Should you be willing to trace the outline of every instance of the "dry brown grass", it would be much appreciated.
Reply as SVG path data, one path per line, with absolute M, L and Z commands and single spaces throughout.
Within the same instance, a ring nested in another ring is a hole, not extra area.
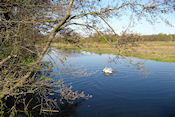
M 160 61 L 175 62 L 175 42 L 165 42 L 155 41 L 153 42 L 145 42 L 136 47 L 133 47 L 134 51 L 133 51 L 129 53 L 128 54 L 128 55 L 132 55 L 138 57 L 148 59 L 158 60 Z

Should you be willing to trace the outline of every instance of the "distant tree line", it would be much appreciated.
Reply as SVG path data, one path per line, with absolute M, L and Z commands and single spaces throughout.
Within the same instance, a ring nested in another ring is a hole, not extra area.
M 97 34 L 89 35 L 88 37 L 84 37 L 79 35 L 76 33 L 72 31 L 71 34 L 69 31 L 69 35 L 63 35 L 56 38 L 55 39 L 54 41 L 57 42 L 69 43 L 73 43 L 76 44 L 74 43 L 85 42 L 92 42 L 103 43 L 107 43 L 107 41 L 116 43 L 117 41 L 120 44 L 125 44 L 130 42 L 147 41 L 175 41 L 175 34 L 162 34 L 164 33 L 150 35 L 146 35 L 130 34 L 126 34 L 126 33 L 121 35 L 107 34 L 103 36 L 103 37 Z
M 175 34 L 167 34 L 159 33 L 161 34 L 146 35 L 130 34 L 115 35 L 109 34 L 104 36 L 109 40 L 108 41 L 112 42 L 116 42 L 117 41 L 121 43 L 129 42 L 138 41 L 175 41 Z M 103 38 L 97 35 L 92 35 L 87 38 L 86 39 L 90 41 L 99 42 L 107 42 L 104 39 L 104 37 Z
M 145 41 L 175 41 L 175 34 L 167 34 L 169 35 L 161 33 L 160 34 L 154 35 L 144 35 L 142 36 Z

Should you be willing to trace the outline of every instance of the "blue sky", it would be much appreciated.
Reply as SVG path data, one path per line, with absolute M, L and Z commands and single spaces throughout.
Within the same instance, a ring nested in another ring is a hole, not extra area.
M 168 15 L 164 15 L 164 19 L 165 18 L 169 21 L 172 26 L 168 25 L 163 21 L 159 20 L 155 22 L 157 23 L 151 24 L 147 21 L 144 19 L 143 19 L 140 21 L 136 21 L 136 23 L 132 26 L 128 28 L 127 33 L 134 33 L 142 35 L 149 35 L 162 33 L 165 34 L 175 34 L 175 14 L 170 14 Z M 120 18 L 115 17 L 109 20 L 108 21 L 108 22 L 113 29 L 114 29 L 117 34 L 121 35 L 123 31 L 125 31 L 127 28 L 130 22 L 130 17 L 128 16 L 124 16 Z M 77 32 L 81 32 L 81 34 L 85 36 L 86 35 L 90 35 L 87 32 L 83 31 L 83 29 L 81 27 L 77 28 L 77 26 L 73 27 L 71 27 L 77 30 Z M 107 28 L 108 26 L 104 23 L 102 23 L 103 29 Z M 78 20 L 79 23 L 83 23 L 83 22 Z
M 161 16 L 164 18 L 168 20 L 172 25 L 172 26 L 167 25 L 166 23 L 160 20 L 156 20 L 154 24 L 151 24 L 143 18 L 142 20 L 138 21 L 132 26 L 128 28 L 127 33 L 135 33 L 143 35 L 160 34 L 158 33 L 169 34 L 175 34 L 175 10 L 174 13 L 163 15 Z M 119 10 L 119 14 L 121 13 L 122 15 L 122 17 L 113 17 L 112 19 L 108 20 L 108 22 L 118 35 L 122 34 L 122 32 L 126 30 L 131 20 L 130 18 L 130 14 L 133 14 L 127 9 L 125 9 L 121 12 Z M 120 6 L 124 0 L 101 0 L 100 5 L 96 7 L 99 11 L 100 7 L 100 6 L 104 8 L 104 7 L 108 7 L 109 4 L 112 7 L 116 7 L 118 3 L 119 5 Z M 89 35 L 89 32 L 87 32 L 80 26 L 71 25 L 70 27 L 77 30 L 75 31 L 81 33 L 81 35 Z M 151 0 L 136 0 L 138 3 L 149 4 Z M 104 22 L 97 26 L 98 27 L 99 27 L 103 26 L 102 30 L 103 30 L 108 27 L 107 26 Z M 80 23 L 86 24 L 85 23 L 83 19 L 80 19 L 75 21 L 75 22 Z M 129 1 L 134 2 L 134 0 L 126 0 L 124 1 Z M 93 31 L 89 31 L 92 32 L 93 34 Z M 89 25 L 91 25 L 90 23 Z M 93 12 L 93 9 L 92 10 Z
M 158 23 L 153 24 L 153 25 L 148 22 L 144 19 L 138 22 L 137 21 L 135 25 L 134 23 L 134 27 L 130 27 L 128 31 L 129 32 L 136 33 L 144 35 L 157 34 L 161 33 L 168 34 L 175 34 L 175 13 L 170 13 L 172 14 L 162 15 L 162 17 L 168 20 L 172 25 L 172 26 L 167 25 L 166 23 L 160 20 L 155 21 Z M 130 22 L 130 16 L 127 14 L 123 16 L 119 19 L 117 17 L 111 18 L 113 19 L 109 21 L 110 24 L 119 35 L 120 33 L 121 35 L 122 31 L 126 30 L 126 29 L 128 26 Z M 107 5 L 112 3 L 112 5 L 118 2 L 118 3 L 121 1 L 113 0 L 102 0 L 102 4 L 104 4 L 104 6 L 108 6 Z M 137 0 L 140 2 L 144 3 L 148 3 L 151 1 L 149 0 Z
M 155 24 L 151 24 L 145 20 L 143 20 L 136 22 L 136 24 L 132 27 L 130 27 L 128 32 L 131 32 L 140 34 L 144 35 L 157 34 L 161 33 L 168 34 L 175 34 L 175 14 L 168 14 L 170 15 L 165 15 L 164 19 L 165 18 L 167 18 L 169 21 L 173 26 L 170 26 L 168 25 L 164 22 L 160 20 L 156 23 Z M 126 30 L 128 26 L 130 21 L 129 22 L 129 17 L 125 16 L 119 20 L 115 18 L 113 18 L 110 22 L 111 25 L 118 34 L 121 34 L 122 31 Z

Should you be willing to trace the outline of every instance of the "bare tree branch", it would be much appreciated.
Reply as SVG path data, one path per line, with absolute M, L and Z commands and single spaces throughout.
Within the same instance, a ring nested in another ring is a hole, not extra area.
M 45 47 L 38 58 L 36 62 L 35 62 L 31 64 L 35 64 L 39 63 L 47 51 L 51 43 L 55 36 L 57 31 L 62 25 L 66 23 L 66 22 L 70 16 L 71 8 L 74 1 L 75 0 L 70 0 L 66 13 L 66 16 L 62 19 L 60 23 L 55 26 L 51 32 L 48 39 L 48 42 L 47 42 Z

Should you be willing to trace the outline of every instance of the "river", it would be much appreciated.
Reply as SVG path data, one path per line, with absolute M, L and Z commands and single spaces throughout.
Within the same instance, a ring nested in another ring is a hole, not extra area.
M 52 73 L 56 74 L 49 76 L 56 80 L 60 78 L 58 74 L 58 68 L 61 73 L 62 71 L 62 76 L 66 84 L 72 83 L 73 90 L 83 91 L 87 94 L 93 95 L 93 97 L 78 104 L 72 107 L 67 111 L 59 116 L 78 117 L 175 117 L 175 63 L 160 62 L 149 60 L 143 60 L 141 59 L 128 57 L 124 59 L 119 56 L 107 54 L 97 54 L 88 52 L 72 50 L 66 51 L 54 49 L 48 53 L 53 58 L 51 59 L 47 54 L 44 59 L 46 61 L 51 60 L 52 62 L 55 61 L 54 66 Z M 107 75 L 102 72 L 104 66 L 112 67 L 114 71 L 111 75 Z M 143 66 L 139 71 L 134 64 L 139 62 L 139 63 L 143 63 Z M 57 60 L 60 58 L 64 58 L 64 66 L 62 69 L 60 62 Z M 85 75 L 78 74 L 82 71 L 89 73 Z M 78 71 L 78 73 L 68 74 L 68 71 L 73 72 Z M 115 61 L 109 62 L 112 58 Z M 66 55 L 66 59 L 64 57 Z

